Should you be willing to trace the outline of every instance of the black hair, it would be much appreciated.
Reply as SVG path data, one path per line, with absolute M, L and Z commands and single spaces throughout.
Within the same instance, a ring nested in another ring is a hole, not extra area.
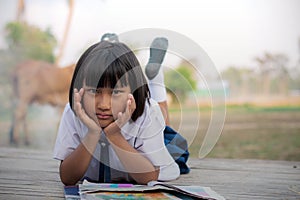
M 131 118 L 134 122 L 144 112 L 145 103 L 149 101 L 150 94 L 148 84 L 138 61 L 132 50 L 123 43 L 119 42 L 115 42 L 113 43 L 104 41 L 91 45 L 82 55 L 76 65 L 72 79 L 69 94 L 69 102 L 73 111 L 73 92 L 74 88 L 81 89 L 84 83 L 88 86 L 97 88 L 106 87 L 114 88 L 118 84 L 122 84 L 119 86 L 126 86 L 129 84 L 130 88 L 136 102 L 137 107 L 133 113 Z

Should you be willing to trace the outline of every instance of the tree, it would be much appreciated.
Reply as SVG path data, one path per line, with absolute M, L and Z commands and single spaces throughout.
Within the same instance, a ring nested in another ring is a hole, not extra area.
M 70 28 L 71 23 L 73 15 L 74 7 L 74 0 L 68 0 L 69 12 L 66 25 L 64 32 L 63 38 L 61 42 L 61 44 L 59 48 L 57 57 L 56 58 L 55 63 L 58 65 L 61 60 L 61 59 L 63 55 L 64 51 L 67 41 L 68 35 Z
M 10 83 L 10 74 L 15 69 L 16 64 L 24 60 L 41 60 L 53 63 L 55 59 L 54 53 L 54 49 L 56 45 L 56 39 L 49 30 L 43 31 L 38 28 L 34 26 L 29 25 L 23 22 L 11 22 L 6 25 L 6 38 L 7 48 L 0 50 L 0 58 L 1 70 L 0 68 L 1 83 Z
M 258 62 L 261 74 L 262 85 L 262 89 L 263 95 L 268 96 L 270 93 L 272 80 L 276 80 L 277 79 L 275 87 L 278 91 L 280 94 L 287 95 L 288 93 L 288 89 L 289 75 L 287 65 L 288 61 L 288 57 L 284 54 L 276 54 L 266 53 L 261 57 L 257 57 L 254 59 Z
M 229 82 L 230 88 L 230 92 L 232 96 L 242 96 L 247 97 L 251 92 L 252 94 L 256 92 L 257 80 L 256 75 L 253 70 L 249 69 L 250 68 L 236 67 L 232 66 L 228 68 L 221 72 L 221 75 L 223 79 Z
M 197 82 L 193 77 L 193 71 L 189 63 L 182 62 L 180 65 L 173 70 L 170 70 L 165 73 L 165 82 L 168 93 L 172 96 L 173 100 L 179 99 L 183 102 L 185 101 L 189 92 L 195 90 L 196 88 Z
M 68 16 L 64 32 L 63 37 L 58 50 L 58 53 L 55 59 L 55 64 L 58 65 L 59 65 L 59 61 L 60 62 L 64 52 L 68 37 L 68 35 L 70 28 L 73 16 L 74 8 L 74 0 L 67 0 L 68 4 L 69 10 Z M 26 5 L 24 0 L 18 0 L 17 4 L 17 8 L 16 21 L 20 23 L 24 21 L 23 17 L 24 15 Z M 52 59 L 51 60 L 52 62 Z
M 226 69 L 227 70 L 222 71 L 221 75 L 223 79 L 228 81 L 230 86 L 230 93 L 234 95 L 235 94 L 240 94 L 240 86 L 242 83 L 242 75 L 240 69 L 232 66 Z
M 298 61 L 297 59 L 296 64 L 291 67 L 290 72 L 291 72 L 290 75 L 289 85 L 291 90 L 292 90 L 299 95 L 300 91 L 300 38 L 299 36 L 298 43 Z
M 36 27 L 28 24 L 24 22 L 23 23 L 19 22 L 11 22 L 6 25 L 6 32 L 7 30 L 6 40 L 8 45 L 8 49 L 12 54 L 16 60 L 16 61 L 20 61 L 26 59 L 31 59 L 42 60 L 47 61 L 53 63 L 55 59 L 53 51 L 57 43 L 55 38 L 49 29 L 45 31 L 43 31 Z
M 17 7 L 17 14 L 16 21 L 20 22 L 21 21 L 23 20 L 23 17 L 25 9 L 25 4 L 24 0 L 18 0 Z

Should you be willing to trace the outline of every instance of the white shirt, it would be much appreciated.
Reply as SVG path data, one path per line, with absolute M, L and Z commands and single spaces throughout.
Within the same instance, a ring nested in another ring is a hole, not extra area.
M 155 167 L 160 167 L 160 171 L 158 179 L 161 181 L 169 181 L 178 178 L 180 174 L 179 168 L 169 153 L 164 143 L 163 133 L 165 126 L 164 119 L 158 105 L 154 100 L 150 99 L 150 105 L 146 102 L 144 112 L 135 122 L 128 122 L 121 128 L 121 133 L 131 146 L 135 148 L 140 153 L 150 160 Z M 56 160 L 63 160 L 74 151 L 81 142 L 87 133 L 88 129 L 75 115 L 71 109 L 69 104 L 67 104 L 64 110 L 58 131 L 53 155 Z M 129 177 L 115 152 L 109 144 L 109 165 L 112 169 L 111 178 L 112 181 L 124 180 L 129 181 L 133 181 Z M 99 165 L 99 160 L 101 152 L 99 142 L 94 153 L 93 151 L 93 157 L 87 171 L 83 177 L 98 181 Z

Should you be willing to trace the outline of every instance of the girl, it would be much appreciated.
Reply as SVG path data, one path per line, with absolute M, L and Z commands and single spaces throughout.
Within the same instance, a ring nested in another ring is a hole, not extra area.
M 70 89 L 69 102 L 66 106 L 61 120 L 54 150 L 54 158 L 61 160 L 60 169 L 60 178 L 65 185 L 73 185 L 84 179 L 97 182 L 134 182 L 140 184 L 145 184 L 153 180 L 169 181 L 179 177 L 179 168 L 164 145 L 163 132 L 165 128 L 165 122 L 158 105 L 150 96 L 148 85 L 138 61 L 134 54 L 125 44 L 118 42 L 113 43 L 105 41 L 101 41 L 87 49 L 79 59 L 74 72 Z

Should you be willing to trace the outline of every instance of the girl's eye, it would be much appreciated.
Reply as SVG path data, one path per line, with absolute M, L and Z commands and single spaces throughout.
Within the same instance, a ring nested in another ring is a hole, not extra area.
M 113 90 L 112 93 L 114 95 L 116 95 L 122 93 L 122 90 Z
M 98 93 L 97 89 L 93 88 L 89 88 L 88 90 L 87 88 L 87 92 L 92 93 L 90 94 L 94 94 Z

